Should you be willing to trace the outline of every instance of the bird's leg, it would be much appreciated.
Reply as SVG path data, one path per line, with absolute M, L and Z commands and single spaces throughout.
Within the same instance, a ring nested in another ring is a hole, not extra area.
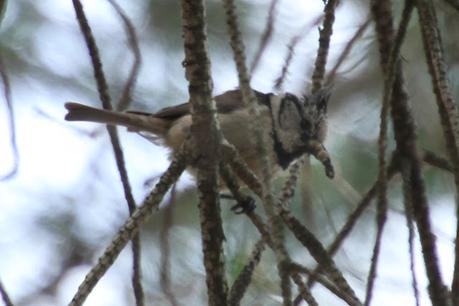
M 247 195 L 241 195 L 244 197 L 241 199 L 234 199 L 237 203 L 231 207 L 231 210 L 236 214 L 250 213 L 251 212 L 256 208 L 255 201 L 256 200 L 252 197 Z
M 255 201 L 252 197 L 241 192 L 236 178 L 228 166 L 221 163 L 220 166 L 220 174 L 225 183 L 227 188 L 230 190 L 231 194 L 220 194 L 220 198 L 232 200 L 236 200 L 236 204 L 231 207 L 232 211 L 237 214 L 248 213 L 252 212 L 256 208 Z
M 237 200 L 234 196 L 229 194 L 222 193 L 219 195 L 221 199 L 231 200 L 236 201 L 236 204 L 231 207 L 231 209 L 235 214 L 239 214 L 248 213 L 252 212 L 256 207 L 254 198 L 248 195 L 245 195 L 241 193 Z

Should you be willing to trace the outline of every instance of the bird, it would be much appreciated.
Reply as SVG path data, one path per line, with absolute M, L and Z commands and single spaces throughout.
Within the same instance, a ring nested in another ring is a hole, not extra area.
M 272 165 L 273 176 L 286 168 L 295 160 L 305 154 L 312 154 L 324 164 L 327 177 L 333 178 L 334 174 L 329 155 L 323 146 L 327 131 L 327 106 L 331 91 L 323 89 L 312 93 L 299 96 L 289 93 L 277 94 L 254 91 L 260 116 L 260 122 L 255 123 L 260 125 L 267 141 L 267 153 Z M 190 133 L 190 128 L 192 124 L 191 107 L 189 102 L 164 108 L 154 113 L 131 111 L 122 112 L 97 108 L 74 102 L 67 102 L 64 107 L 69 111 L 64 118 L 69 121 L 87 121 L 127 127 L 129 131 L 137 132 L 147 136 L 156 144 L 169 148 L 172 154 L 177 151 Z M 257 175 L 261 175 L 261 169 L 259 165 L 259 157 L 256 145 L 249 133 L 249 126 L 254 119 L 249 110 L 249 106 L 243 101 L 242 94 L 238 88 L 223 93 L 214 97 L 221 130 L 225 139 L 235 147 L 250 169 Z

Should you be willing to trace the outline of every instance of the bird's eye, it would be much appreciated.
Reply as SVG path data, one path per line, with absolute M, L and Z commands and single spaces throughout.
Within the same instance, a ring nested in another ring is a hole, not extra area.
M 303 131 L 304 132 L 305 132 L 309 133 L 311 130 L 311 123 L 307 120 L 302 120 L 301 123 L 301 127 Z
M 305 131 L 303 131 L 303 133 L 301 135 L 302 142 L 306 143 L 311 140 L 311 136 L 309 132 Z
M 302 141 L 306 142 L 311 139 L 310 138 L 311 134 L 310 136 L 311 129 L 310 131 L 311 126 L 310 122 L 309 122 L 306 120 L 301 120 L 300 124 L 301 128 L 301 135 Z

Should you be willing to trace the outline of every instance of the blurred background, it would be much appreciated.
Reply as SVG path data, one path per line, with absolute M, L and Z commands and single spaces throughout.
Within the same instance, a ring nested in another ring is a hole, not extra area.
M 86 123 L 71 123 L 64 121 L 64 102 L 73 101 L 100 106 L 89 57 L 70 1 L 41 0 L 9 0 L 3 11 L 0 30 L 0 51 L 10 80 L 19 155 L 19 167 L 15 176 L 0 182 L 0 278 L 16 305 L 50 306 L 67 304 L 90 268 L 128 216 L 128 211 L 109 139 L 104 126 Z M 325 177 L 322 166 L 313 159 L 310 174 L 302 179 L 300 189 L 308 192 L 312 201 L 307 202 L 299 191 L 292 204 L 292 210 L 327 246 L 377 177 L 377 142 L 382 83 L 375 33 L 371 23 L 356 43 L 336 75 L 329 110 L 329 132 L 326 145 L 337 171 L 337 177 L 332 181 Z M 143 281 L 147 305 L 203 305 L 207 302 L 195 189 L 191 178 L 185 174 L 178 184 L 173 202 L 167 197 L 160 212 L 154 215 L 141 232 Z M 151 111 L 187 101 L 187 83 L 184 76 L 180 18 L 180 1 L 165 0 L 119 1 L 117 1 L 134 24 L 138 36 L 143 62 L 133 94 L 131 109 Z M 315 22 L 322 15 L 323 5 L 321 1 L 280 0 L 277 8 L 273 35 L 252 77 L 252 88 L 264 92 L 273 92 L 275 78 L 279 77 L 292 38 L 301 35 L 285 83 L 285 90 L 299 95 L 307 91 L 318 44 L 318 28 Z M 389 185 L 390 211 L 384 237 L 373 305 L 413 305 L 407 240 L 408 236 L 401 195 L 400 179 L 396 176 Z M 446 157 L 443 140 L 417 22 L 417 16 L 413 16 L 402 52 L 409 94 L 419 130 L 420 146 Z M 106 0 L 87 0 L 82 2 L 100 50 L 112 100 L 119 99 L 133 62 L 121 19 Z M 452 278 L 455 223 L 454 190 L 452 175 L 426 165 L 424 169 L 431 212 L 444 279 L 448 284 Z M 168 164 L 167 151 L 120 127 L 119 131 L 136 203 L 140 203 Z M 363 216 L 335 258 L 359 297 L 363 297 L 375 234 L 375 209 L 373 205 Z M 228 42 L 221 1 L 209 0 L 207 4 L 209 43 L 215 95 L 237 87 L 237 75 Z M 230 212 L 231 202 L 222 202 L 225 234 L 228 278 L 230 285 L 241 269 L 259 235 L 246 217 Z M 131 284 L 131 248 L 126 248 L 92 293 L 85 305 L 134 305 Z M 333 67 L 346 44 L 369 16 L 367 1 L 344 1 L 338 8 L 327 69 Z M 280 305 L 279 289 L 273 254 L 268 250 L 264 255 L 242 305 Z M 270 1 L 240 1 L 237 5 L 249 64 L 252 62 L 267 20 Z M 443 1 L 436 1 L 450 80 L 456 97 L 458 92 L 459 42 L 454 36 L 458 25 L 457 13 Z M 13 167 L 15 159 L 11 145 L 6 104 L 2 95 L 0 106 L 0 176 L 6 175 Z M 292 236 L 287 236 L 287 245 L 293 258 L 313 268 L 314 261 Z M 422 257 L 416 240 L 416 266 L 422 305 L 430 305 L 427 295 Z M 313 291 L 321 305 L 345 305 L 318 284 Z M 167 296 L 164 283 L 164 266 L 169 266 L 168 278 L 176 301 Z M 401 9 L 397 0 L 394 13 L 398 22 Z M 281 186 L 282 178 L 278 178 L 276 189 Z

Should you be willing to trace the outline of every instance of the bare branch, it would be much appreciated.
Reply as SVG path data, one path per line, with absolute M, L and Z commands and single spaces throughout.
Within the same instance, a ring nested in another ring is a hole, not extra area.
M 13 155 L 13 164 L 11 170 L 6 174 L 0 177 L 0 181 L 7 180 L 15 176 L 18 170 L 19 164 L 19 154 L 16 139 L 16 131 L 12 100 L 10 84 L 6 68 L 3 62 L 3 59 L 0 55 L 0 76 L 2 80 L 3 86 L 3 93 L 8 114 L 9 129 L 10 137 L 10 142 L 11 148 Z
M 236 178 L 231 172 L 228 166 L 225 165 L 220 168 L 222 177 L 235 198 L 239 202 L 247 201 L 247 196 L 243 195 L 240 191 Z M 274 250 L 273 243 L 268 228 L 257 214 L 253 211 L 246 211 L 246 213 L 261 235 L 263 240 L 270 248 Z M 351 295 L 350 296 L 343 291 L 337 288 L 327 280 L 318 274 L 315 274 L 315 279 L 339 297 L 351 305 L 355 305 Z M 297 176 L 291 174 L 289 183 L 285 185 L 278 202 L 286 206 L 286 202 L 293 195 L 289 192 L 294 192 Z M 298 280 L 301 279 L 298 273 L 306 273 L 309 275 L 313 274 L 308 269 L 292 262 L 288 268 L 291 276 L 299 286 L 302 286 L 302 282 L 298 284 Z M 305 293 L 307 296 L 308 287 L 305 286 L 300 288 L 303 294 L 298 296 L 295 300 L 295 305 L 298 304 L 303 296 L 306 298 Z M 293 168 L 300 166 L 300 163 L 296 163 Z M 291 171 L 295 171 L 292 168 Z
M 431 1 L 419 0 L 415 0 L 419 16 L 419 20 L 427 62 L 432 81 L 433 89 L 436 96 L 436 100 L 440 117 L 447 150 L 453 169 L 454 179 L 456 190 L 456 216 L 457 222 L 455 252 L 455 262 L 452 289 L 453 303 L 459 306 L 459 243 L 457 243 L 457 237 L 459 237 L 459 199 L 458 195 L 459 191 L 459 115 L 456 103 L 453 98 L 447 76 L 446 65 L 444 58 L 440 33 L 436 19 L 434 6 Z
M 265 139 L 261 126 L 252 124 L 248 127 L 255 137 L 256 149 L 260 157 L 260 161 L 262 177 L 263 197 L 262 197 L 264 208 L 269 220 L 269 229 L 273 243 L 275 256 L 276 256 L 277 266 L 281 280 L 281 288 L 283 299 L 283 305 L 287 306 L 291 305 L 291 286 L 289 274 L 287 268 L 290 259 L 284 244 L 283 228 L 282 223 L 279 217 L 275 212 L 275 204 L 271 189 L 272 179 L 271 175 L 272 171 L 272 166 L 268 157 L 266 147 L 267 140 Z M 223 0 L 226 14 L 231 47 L 232 47 L 238 73 L 239 83 L 244 103 L 249 106 L 249 112 L 256 122 L 261 122 L 260 113 L 256 106 L 257 102 L 255 95 L 250 86 L 250 78 L 245 64 L 246 58 L 244 52 L 244 48 L 237 22 L 236 8 L 233 0 Z
M 351 305 L 360 305 L 360 303 L 356 304 L 353 292 L 348 286 L 345 280 L 343 281 L 341 274 L 336 268 L 330 268 L 333 273 L 332 279 L 338 280 L 340 290 L 322 278 L 316 272 L 314 279 L 318 281 L 334 293 L 339 297 L 346 301 Z M 297 161 L 290 169 L 290 174 L 288 182 L 285 184 L 280 197 L 278 200 L 278 204 L 281 208 L 281 214 L 288 214 L 293 221 L 289 223 L 296 224 L 300 223 L 294 218 L 290 216 L 287 208 L 287 201 L 292 197 L 296 183 L 297 175 L 291 173 L 296 171 L 295 168 L 300 167 L 301 163 Z M 236 178 L 231 172 L 227 166 L 221 166 L 221 174 L 227 186 L 230 190 L 235 198 L 239 202 L 247 199 L 240 191 Z M 270 248 L 274 250 L 273 242 L 268 228 L 257 214 L 253 210 L 245 213 L 246 214 L 261 234 L 263 240 Z M 292 271 L 292 268 L 298 265 L 292 262 L 289 269 L 291 277 L 298 280 L 297 270 Z M 321 244 L 308 231 L 305 235 L 315 241 L 315 242 Z M 260 184 L 254 175 L 253 180 L 256 182 L 252 185 L 259 186 Z M 295 306 L 299 301 L 300 295 L 295 300 Z M 324 261 L 318 261 L 319 266 Z M 242 165 L 241 168 L 247 168 L 247 166 Z M 312 242 L 314 248 L 318 246 Z M 299 229 L 300 232 L 305 229 Z M 302 236 L 303 232 L 298 235 Z M 240 164 L 244 164 L 242 160 Z M 304 243 L 304 240 L 299 239 Z M 231 148 L 229 151 L 232 152 Z
M 426 163 L 438 168 L 446 171 L 453 172 L 453 169 L 449 161 L 446 159 L 437 155 L 433 152 L 424 149 L 423 154 L 423 159 Z
M 255 56 L 250 69 L 250 75 L 253 75 L 266 48 L 271 38 L 274 27 L 275 17 L 276 10 L 279 0 L 271 0 L 268 16 L 266 23 L 257 51 L 255 52 Z
M 221 159 L 221 147 L 222 137 L 216 117 L 217 112 L 215 102 L 212 98 L 212 81 L 210 73 L 210 63 L 207 51 L 207 37 L 205 21 L 205 8 L 203 0 L 182 0 L 182 25 L 184 42 L 185 58 L 184 64 L 186 77 L 189 82 L 189 89 L 192 119 L 192 124 L 191 128 L 194 146 L 197 156 L 195 163 L 198 170 L 197 183 L 199 194 L 199 205 L 202 241 L 208 293 L 208 305 L 214 306 L 227 304 L 227 286 L 225 274 L 223 246 L 224 236 L 220 211 L 220 206 L 218 190 L 218 166 Z
M 312 277 L 316 278 L 318 282 L 328 290 L 335 295 L 340 298 L 348 304 L 351 305 L 353 304 L 353 300 L 351 296 L 346 295 L 343 291 L 338 289 L 333 283 L 324 276 L 311 271 L 306 267 L 303 266 L 296 263 L 292 263 L 291 269 L 293 273 L 300 273 L 305 274 L 311 278 Z M 301 301 L 301 297 L 299 294 L 295 300 L 294 305 L 298 305 Z
M 308 287 L 303 281 L 301 277 L 298 273 L 292 273 L 292 278 L 297 286 L 298 286 L 300 292 L 299 294 L 303 299 L 303 300 L 307 302 L 309 306 L 317 306 L 319 305 L 315 299 L 312 293 Z
M 336 236 L 334 240 L 327 249 L 328 254 L 332 256 L 337 252 L 347 236 L 349 235 L 355 225 L 357 221 L 363 213 L 369 206 L 374 198 L 377 194 L 378 188 L 378 181 L 376 181 L 361 200 L 355 209 L 349 216 L 346 222 Z M 396 173 L 399 167 L 398 163 L 398 159 L 394 155 L 387 169 L 387 176 L 388 180 L 392 178 Z M 312 286 L 316 280 L 317 276 L 322 269 L 320 262 L 313 274 L 308 281 L 308 285 Z
M 373 292 L 373 288 L 376 277 L 377 266 L 379 257 L 382 238 L 383 230 L 386 221 L 387 215 L 387 202 L 383 208 L 382 205 L 378 203 L 378 212 L 376 217 L 377 219 L 377 230 L 375 242 L 373 249 L 370 268 L 367 278 L 366 294 L 364 304 L 365 306 L 369 306 L 371 302 Z M 382 185 L 380 182 L 378 190 L 382 189 Z
M 14 306 L 14 305 L 11 300 L 6 290 L 3 285 L 3 284 L 0 280 L 0 294 L 2 298 L 3 303 L 4 301 L 5 306 Z
M 413 1 L 407 0 L 405 4 L 399 28 L 395 37 L 394 42 L 388 62 L 384 83 L 384 91 L 380 119 L 381 117 L 380 132 L 378 140 L 378 181 L 379 189 L 378 187 L 377 217 L 377 232 L 367 283 L 365 305 L 368 306 L 371 302 L 374 282 L 376 277 L 376 271 L 379 256 L 383 230 L 387 216 L 387 179 L 386 164 L 387 128 L 387 122 L 390 103 L 392 96 L 392 90 L 396 74 L 396 66 L 399 62 L 400 52 L 401 46 L 404 39 L 413 8 Z
M 329 49 L 330 41 L 333 31 L 333 25 L 335 18 L 335 10 L 340 0 L 329 0 L 326 4 L 324 9 L 325 15 L 322 29 L 320 29 L 319 43 L 319 47 L 317 55 L 314 66 L 314 70 L 312 76 L 312 91 L 313 93 L 321 89 L 325 73 L 325 69 L 327 61 L 328 53 Z
M 281 212 L 281 216 L 285 223 L 295 236 L 300 243 L 305 247 L 306 247 L 314 259 L 321 265 L 335 285 L 347 295 L 351 297 L 352 303 L 349 305 L 361 305 L 361 303 L 356 296 L 352 288 L 351 288 L 339 269 L 336 266 L 333 260 L 321 243 L 314 235 L 291 214 L 289 210 L 283 209 Z
M 411 183 L 410 172 L 411 174 L 410 164 L 405 161 L 401 161 L 401 174 L 405 183 L 403 186 L 403 191 L 405 214 L 408 231 L 409 259 L 410 257 L 410 269 L 412 281 L 413 294 L 415 298 L 416 306 L 420 305 L 418 285 L 416 276 L 415 267 L 414 244 L 414 240 L 415 236 L 414 227 L 413 206 L 411 193 L 410 191 L 411 187 Z
M 132 239 L 132 247 L 131 247 L 133 255 L 133 268 L 131 277 L 134 293 L 136 304 L 138 306 L 144 306 L 144 296 L 142 284 L 141 279 L 142 279 L 141 266 L 141 246 L 140 235 L 136 234 Z
M 229 293 L 228 304 L 232 306 L 240 305 L 240 302 L 251 281 L 254 269 L 260 261 L 262 253 L 265 249 L 265 243 L 263 239 L 260 239 L 255 245 L 251 255 L 247 263 L 239 274 L 237 278 L 233 284 Z
M 122 19 L 126 33 L 128 37 L 129 45 L 134 55 L 134 62 L 128 78 L 119 101 L 116 106 L 116 110 L 123 110 L 127 108 L 131 101 L 131 96 L 139 71 L 141 63 L 141 55 L 135 29 L 130 20 L 122 9 L 115 0 L 108 0 Z M 135 235 L 132 241 L 133 265 L 132 283 L 134 291 L 135 300 L 137 306 L 144 306 L 144 294 L 141 279 L 141 246 L 140 235 Z M 124 169 L 123 155 L 121 151 L 121 156 L 116 160 L 120 159 L 120 173 L 123 173 L 122 175 L 123 186 L 125 186 L 125 192 L 128 203 L 129 210 L 131 215 L 135 208 L 135 204 L 129 184 L 127 173 L 124 174 L 122 169 Z
M 304 159 L 300 159 L 294 163 L 289 167 L 289 175 L 282 188 L 280 197 L 279 197 L 278 201 L 279 205 L 283 207 L 287 207 L 287 202 L 291 200 L 293 197 L 295 192 L 296 184 L 298 179 L 298 175 L 299 169 L 303 166 L 304 162 Z
M 361 38 L 363 34 L 371 23 L 372 19 L 369 17 L 357 30 L 355 34 L 353 36 L 348 42 L 344 49 L 340 55 L 334 66 L 330 71 L 326 79 L 325 86 L 329 86 L 332 85 L 336 76 L 337 72 L 341 66 L 344 61 L 350 53 L 353 47 L 360 38 Z
M 331 0 L 326 3 L 325 12 L 324 25 L 320 32 L 318 56 L 316 58 L 315 67 L 312 78 L 313 84 L 312 92 L 316 92 L 321 88 L 324 75 L 328 52 L 334 19 L 334 11 L 339 1 Z M 277 205 L 281 210 L 281 215 L 284 221 L 289 227 L 293 231 L 297 230 L 295 236 L 304 243 L 306 242 L 303 235 L 299 231 L 301 226 L 294 226 L 298 225 L 296 221 L 288 212 L 286 203 L 293 195 L 299 169 L 300 167 L 298 162 L 291 166 L 289 178 L 284 186 L 281 198 Z M 294 48 L 301 36 L 298 36 L 294 38 L 289 46 L 289 52 L 282 70 L 281 76 L 276 81 L 276 89 L 280 89 L 285 78 L 288 66 L 292 58 Z M 326 166 L 327 170 L 327 174 L 332 176 L 331 164 L 328 162 Z M 346 287 L 347 283 L 344 281 L 343 287 L 352 291 L 351 287 Z M 340 275 L 339 270 L 336 275 Z M 316 260 L 319 259 L 313 255 Z M 295 281 L 299 281 L 297 277 Z M 303 294 L 306 291 L 302 290 Z
M 438 265 L 438 260 L 436 248 L 435 237 L 432 233 L 426 196 L 424 182 L 422 177 L 420 160 L 417 145 L 416 129 L 410 107 L 408 103 L 408 97 L 403 78 L 401 65 L 395 65 L 395 77 L 393 90 L 393 94 L 391 98 L 391 114 L 393 119 L 395 136 L 398 151 L 401 156 L 408 159 L 411 164 L 411 190 L 414 207 L 414 213 L 421 242 L 426 270 L 429 281 L 429 291 L 432 302 L 436 305 L 443 306 L 447 305 L 445 288 Z M 371 9 L 374 16 L 379 44 L 381 66 L 385 76 L 388 72 L 390 56 L 394 43 L 393 21 L 391 11 L 391 0 L 372 0 L 371 5 Z
M 134 62 L 130 71 L 129 76 L 124 88 L 121 96 L 115 108 L 119 111 L 127 109 L 132 99 L 131 95 L 136 81 L 138 76 L 142 61 L 141 54 L 137 37 L 135 29 L 130 19 L 115 0 L 108 0 L 113 7 L 121 18 L 128 38 L 128 43 L 131 50 L 134 56 Z
M 160 262 L 160 285 L 163 292 L 169 302 L 173 306 L 177 306 L 179 305 L 176 299 L 171 286 L 170 277 L 170 270 L 171 266 L 170 257 L 171 252 L 170 245 L 170 231 L 173 224 L 174 210 L 174 205 L 176 201 L 176 184 L 174 184 L 171 189 L 169 202 L 164 209 L 164 217 L 162 220 L 159 236 L 160 242 L 161 257 Z
M 97 85 L 100 100 L 102 103 L 104 109 L 112 110 L 111 99 L 109 93 L 108 86 L 104 74 L 102 64 L 99 53 L 98 48 L 93 35 L 89 24 L 84 12 L 81 2 L 78 0 L 72 0 L 76 16 L 78 22 L 86 44 L 89 52 L 89 54 L 92 64 L 94 75 Z
M 288 51 L 284 61 L 284 64 L 281 70 L 279 77 L 275 80 L 275 84 L 274 86 L 277 91 L 281 91 L 288 72 L 289 67 L 293 58 L 295 49 L 297 45 L 306 35 L 311 29 L 319 24 L 323 20 L 323 15 L 322 14 L 311 23 L 308 23 L 297 35 L 293 36 L 287 46 Z
M 95 78 L 100 99 L 104 109 L 112 110 L 113 109 L 107 83 L 105 77 L 97 45 L 94 38 L 80 1 L 78 0 L 72 0 L 77 19 L 91 58 Z M 117 167 L 121 180 L 130 215 L 132 215 L 136 207 L 126 168 L 124 155 L 118 135 L 116 127 L 107 124 L 107 129 L 114 153 Z M 143 289 L 141 284 L 140 245 L 140 239 L 137 234 L 133 239 L 132 243 L 133 259 L 133 273 L 132 280 L 137 306 L 143 306 L 144 302 L 144 298 Z M 116 4 L 112 2 L 115 8 L 117 8 Z
M 261 199 L 263 198 L 263 187 L 261 183 L 256 176 L 250 169 L 245 162 L 241 157 L 237 151 L 234 146 L 228 143 L 224 143 L 222 146 L 223 150 L 223 161 L 228 162 L 235 174 Z
M 161 201 L 166 193 L 177 180 L 185 169 L 189 161 L 188 159 L 190 154 L 189 145 L 187 140 L 175 155 L 174 159 L 166 171 L 160 178 L 152 192 L 146 197 L 141 206 L 136 209 L 121 228 L 110 244 L 105 250 L 102 256 L 98 258 L 98 263 L 89 271 L 84 280 L 80 285 L 69 306 L 77 306 L 82 305 L 87 297 L 99 280 L 111 266 L 128 242 L 132 239 L 139 229 L 158 208 Z

